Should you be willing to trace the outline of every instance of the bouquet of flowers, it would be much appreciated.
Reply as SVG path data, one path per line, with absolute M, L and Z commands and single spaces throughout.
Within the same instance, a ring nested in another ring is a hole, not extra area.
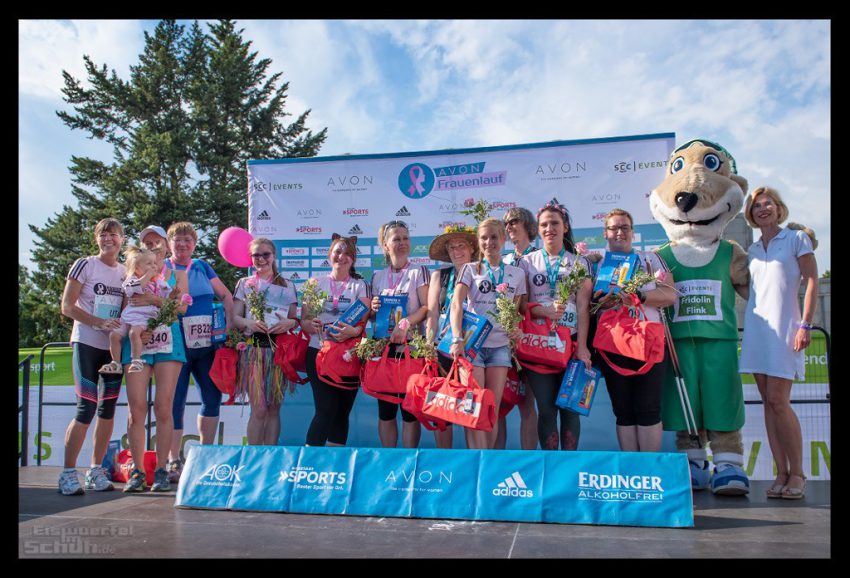
M 497 299 L 496 300 L 496 312 L 491 311 L 487 312 L 504 328 L 510 339 L 510 344 L 511 354 L 518 371 L 520 368 L 519 364 L 515 357 L 516 347 L 515 339 L 513 336 L 516 332 L 523 317 L 519 312 L 516 304 L 509 294 L 507 283 L 502 283 L 496 286 Z
M 666 281 L 668 274 L 663 270 L 657 270 L 654 276 L 643 270 L 638 270 L 629 280 L 625 282 L 618 293 L 602 299 L 591 308 L 591 313 L 595 313 L 605 304 L 613 300 L 620 300 L 622 305 L 629 306 L 632 302 L 631 295 L 635 294 L 639 288 L 647 284 L 654 282 L 658 285 L 662 285 L 676 289 Z
M 260 283 L 258 278 L 255 276 L 250 278 L 246 281 L 245 302 L 254 320 L 264 322 L 266 313 L 270 313 L 274 310 L 267 302 L 268 287 L 263 291 L 259 290 Z M 274 341 L 266 330 L 272 350 L 275 348 Z
M 478 224 L 489 217 L 489 207 L 487 203 L 484 199 L 480 199 L 477 201 L 470 197 L 464 201 L 464 205 L 465 209 L 458 211 L 462 214 L 472 216 Z
M 314 278 L 310 278 L 305 283 L 302 292 L 302 303 L 301 316 L 303 320 L 315 319 L 321 312 L 327 300 L 328 296 L 327 292 L 318 289 L 318 281 Z
M 560 303 L 567 303 L 572 295 L 576 294 L 584 281 L 591 278 L 589 273 L 582 264 L 578 263 L 572 269 L 565 279 L 556 281 L 556 291 L 555 302 Z
M 234 349 L 241 352 L 247 348 L 247 344 L 244 339 L 244 335 L 237 328 L 232 328 L 227 331 L 224 347 L 227 348 Z
M 437 351 L 436 346 L 433 341 L 433 335 L 429 334 L 424 336 L 420 334 L 418 330 L 414 329 L 411 332 L 410 343 L 411 358 L 421 358 L 433 360 L 437 359 Z
M 178 314 L 177 309 L 180 304 L 191 305 L 193 301 L 189 294 L 183 294 L 179 300 L 171 297 L 165 297 L 162 304 L 159 308 L 157 315 L 147 321 L 147 329 L 151 331 L 160 326 L 169 326 L 176 322 Z
M 586 242 L 577 242 L 574 247 L 576 254 L 584 257 L 593 263 L 597 263 L 603 258 L 602 254 L 597 251 L 588 251 Z
M 389 342 L 389 338 L 368 338 L 364 337 L 353 349 L 343 354 L 344 361 L 350 361 L 352 350 L 357 356 L 364 364 L 367 360 L 380 358 L 386 346 Z

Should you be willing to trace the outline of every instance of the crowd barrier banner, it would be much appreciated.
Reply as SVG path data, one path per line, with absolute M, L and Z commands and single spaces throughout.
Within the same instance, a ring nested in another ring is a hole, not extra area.
M 666 527 L 692 527 L 694 523 L 689 471 L 684 453 L 499 451 L 269 446 L 192 446 L 178 487 L 175 506 L 192 508 L 350 515 Z

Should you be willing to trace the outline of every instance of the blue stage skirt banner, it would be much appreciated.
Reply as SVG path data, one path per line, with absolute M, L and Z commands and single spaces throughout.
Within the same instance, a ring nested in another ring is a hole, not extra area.
M 192 445 L 181 477 L 175 503 L 177 507 L 347 515 L 667 527 L 692 527 L 694 523 L 689 470 L 685 453 L 599 452 L 592 451 L 558 452 L 504 450 L 500 451 L 424 449 Z

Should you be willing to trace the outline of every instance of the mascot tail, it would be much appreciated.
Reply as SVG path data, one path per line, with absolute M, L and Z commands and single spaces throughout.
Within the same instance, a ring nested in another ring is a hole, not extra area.
M 813 249 L 817 249 L 818 243 L 814 230 L 809 228 L 804 225 L 792 222 L 787 223 L 787 229 L 797 230 L 801 230 L 807 234 L 811 240 Z

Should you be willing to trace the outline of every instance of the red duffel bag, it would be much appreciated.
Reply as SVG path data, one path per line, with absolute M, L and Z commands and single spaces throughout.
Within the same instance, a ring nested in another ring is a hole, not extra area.
M 523 402 L 525 398 L 525 385 L 520 378 L 515 368 L 511 367 L 508 371 L 505 385 L 503 392 L 499 410 L 499 419 L 509 414 L 515 406 Z
M 299 372 L 306 373 L 306 355 L 310 340 L 310 336 L 305 331 L 294 332 L 293 331 L 282 333 L 277 335 L 275 339 L 276 348 L 274 358 L 274 363 L 279 366 L 288 380 L 293 383 L 302 384 L 307 382 L 307 378 L 301 378 Z
M 138 467 L 134 462 L 130 449 L 123 449 L 118 455 L 111 481 L 122 482 L 126 483 L 132 474 L 133 469 Z M 149 485 L 153 484 L 157 458 L 156 451 L 152 450 L 145 450 L 143 458 L 143 467 L 141 468 L 145 474 L 145 483 Z
M 593 346 L 612 369 L 623 376 L 641 375 L 647 373 L 653 365 L 663 360 L 664 356 L 665 339 L 663 323 L 648 321 L 641 303 L 635 294 L 630 294 L 632 305 L 619 307 L 605 311 L 599 318 L 595 336 L 593 342 Z M 608 357 L 607 353 L 612 353 L 633 359 L 644 364 L 639 369 L 631 370 L 618 366 Z M 635 311 L 635 316 L 630 312 Z
M 430 419 L 439 419 L 469 428 L 488 432 L 492 431 L 497 419 L 494 395 L 492 391 L 480 387 L 473 377 L 471 362 L 460 356 L 454 362 L 447 376 L 433 378 L 427 388 L 421 412 Z M 468 371 L 468 385 L 464 385 L 459 378 L 458 370 L 461 365 Z
M 425 368 L 427 363 L 424 358 L 411 358 L 409 346 L 405 344 L 402 356 L 389 357 L 390 344 L 386 344 L 381 358 L 367 360 L 362 366 L 361 375 L 361 385 L 363 392 L 375 398 L 401 405 L 402 398 L 397 396 L 406 394 L 408 377 L 421 373 Z
M 209 377 L 221 392 L 230 396 L 228 400 L 223 402 L 224 405 L 233 405 L 235 400 L 239 354 L 235 349 L 225 347 L 221 347 L 215 351 L 213 363 L 209 371 Z
M 326 339 L 316 357 L 316 369 L 319 379 L 325 383 L 342 389 L 353 390 L 358 388 L 360 384 L 361 363 L 354 350 L 362 338 L 358 336 L 341 342 Z
M 519 326 L 523 334 L 517 345 L 516 356 L 522 366 L 539 372 L 539 366 L 545 367 L 543 373 L 553 373 L 564 371 L 573 352 L 572 347 L 571 331 L 569 327 L 560 325 L 547 318 L 534 318 L 530 315 L 532 309 L 540 303 L 529 303 L 523 320 Z
M 415 416 L 424 427 L 431 431 L 437 430 L 444 431 L 451 425 L 444 420 L 431 418 L 422 413 L 422 407 L 427 395 L 427 389 L 433 379 L 439 376 L 438 370 L 435 362 L 432 361 L 427 363 L 421 372 L 408 377 L 406 393 L 402 403 L 402 408 Z

